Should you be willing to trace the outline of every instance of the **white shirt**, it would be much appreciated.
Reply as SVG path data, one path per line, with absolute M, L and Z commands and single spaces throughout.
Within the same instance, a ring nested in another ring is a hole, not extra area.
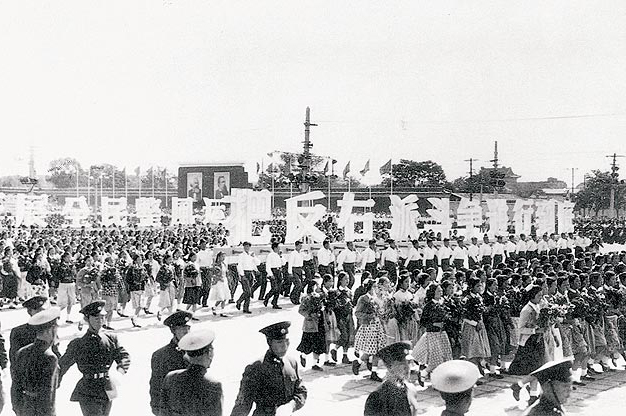
M 520 239 L 517 243 L 516 247 L 515 252 L 518 253 L 527 251 L 527 245 L 525 241 Z
M 479 246 L 475 244 L 470 244 L 468 248 L 468 256 L 476 261 L 480 260 L 479 259 Z
M 437 249 L 434 247 L 425 246 L 423 249 L 423 256 L 425 260 L 433 260 L 437 252 Z
M 405 263 L 405 267 L 408 266 L 409 262 L 412 261 L 416 261 L 421 259 L 421 255 L 418 249 L 413 246 L 411 246 L 408 251 L 407 257 Z
M 537 242 L 531 239 L 526 242 L 526 250 L 531 252 L 536 251 L 538 247 Z
M 238 257 L 237 269 L 239 274 L 243 276 L 245 271 L 257 271 L 257 264 L 256 259 L 250 254 L 243 251 Z
M 559 238 L 558 242 L 557 240 L 557 245 L 558 249 L 567 249 L 568 247 L 567 240 L 562 238 Z
M 337 261 L 338 269 L 341 270 L 344 263 L 357 263 L 357 258 L 358 252 L 347 249 L 343 249 L 340 253 L 337 258 Z
M 327 266 L 334 261 L 334 256 L 331 250 L 325 249 L 323 246 L 317 253 L 318 264 L 323 266 Z
M 468 256 L 468 251 L 467 247 L 456 246 L 453 251 L 452 254 L 452 258 L 455 260 L 463 260 L 464 264 L 467 260 Z
M 292 269 L 295 267 L 299 267 L 301 268 L 303 266 L 304 256 L 302 252 L 299 252 L 295 250 L 289 254 L 288 259 L 288 273 L 292 275 Z
M 156 260 L 152 259 L 153 260 L 148 260 L 144 261 L 144 264 L 150 264 L 151 266 L 152 279 L 156 279 L 156 277 L 160 268 L 160 266 L 158 262 Z
M 361 254 L 362 267 L 363 267 L 368 263 L 375 263 L 380 254 L 376 252 L 369 247 L 367 247 Z
M 550 239 L 549 238 L 548 243 L 549 250 L 552 250 L 557 248 L 557 243 L 554 239 Z
M 538 253 L 544 253 L 549 251 L 549 242 L 542 239 L 542 240 L 537 243 L 537 249 Z
M 281 268 L 283 265 L 283 261 L 280 256 L 280 255 L 273 251 L 269 253 L 266 259 L 266 270 L 270 273 L 272 269 L 277 268 Z
M 439 249 L 437 255 L 441 265 L 441 260 L 446 259 L 450 259 L 452 255 L 452 249 L 449 247 L 444 246 L 446 245 L 442 245 Z
M 492 247 L 492 254 L 493 256 L 498 255 L 504 255 L 504 246 L 502 243 L 496 242 Z
M 383 251 L 381 257 L 381 263 L 385 264 L 383 262 L 388 261 L 396 263 L 398 262 L 399 253 L 397 248 L 395 249 L 391 247 L 389 247 Z
M 212 267 L 213 265 L 213 251 L 209 249 L 204 249 L 206 250 L 200 250 L 196 255 L 196 261 L 199 267 Z
M 516 252 L 516 244 L 510 240 L 506 243 L 505 248 L 505 250 L 507 254 L 508 256 L 508 254 Z
M 492 247 L 489 243 L 485 243 L 483 242 L 479 247 L 479 254 L 481 257 L 486 256 L 491 256 L 492 254 Z

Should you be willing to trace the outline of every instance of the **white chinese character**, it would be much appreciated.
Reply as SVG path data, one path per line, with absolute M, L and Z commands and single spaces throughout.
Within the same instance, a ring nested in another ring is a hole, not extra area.
M 489 220 L 489 228 L 488 235 L 493 238 L 498 235 L 508 235 L 508 206 L 505 199 L 493 199 L 491 200 L 487 200 L 488 209 L 487 216 Z
M 552 199 L 547 201 L 536 201 L 536 209 L 535 218 L 536 234 L 540 236 L 547 233 L 548 235 L 555 232 L 555 205 L 556 201 Z
M 314 225 L 322 219 L 326 212 L 326 208 L 320 204 L 312 205 L 313 201 L 326 198 L 322 191 L 314 191 L 306 194 L 296 196 L 286 200 L 286 216 L 287 224 L 286 243 L 290 244 L 309 236 L 316 242 L 323 242 L 327 236 Z M 299 202 L 307 202 L 312 206 L 300 206 Z
M 531 200 L 517 199 L 513 209 L 514 213 L 513 220 L 515 228 L 515 234 L 522 234 L 531 235 L 532 217 L 534 209 L 533 208 L 535 201 Z
M 345 241 L 365 240 L 370 240 L 373 235 L 373 224 L 374 216 L 372 213 L 358 214 L 352 212 L 354 208 L 374 207 L 374 200 L 370 199 L 366 200 L 355 200 L 355 193 L 345 192 L 342 200 L 337 201 L 337 205 L 341 208 L 338 220 L 338 226 L 344 228 L 344 237 Z M 355 232 L 355 224 L 363 223 L 363 229 L 360 233 Z
M 479 201 L 475 199 L 470 201 L 468 198 L 462 198 L 457 209 L 457 218 L 456 222 L 458 226 L 465 226 L 465 237 L 469 238 L 477 236 L 478 232 L 476 227 L 480 227 L 482 223 L 482 208 Z
M 390 200 L 391 204 L 389 208 L 392 215 L 392 226 L 390 232 L 390 237 L 398 241 L 410 239 L 416 239 L 419 237 L 419 233 L 416 222 L 420 215 L 417 210 L 418 206 L 417 203 L 418 197 L 415 195 L 409 195 L 402 199 L 396 195 L 391 195 Z
M 574 215 L 573 211 L 574 207 L 574 203 L 568 201 L 558 202 L 558 233 L 567 233 L 574 232 L 574 228 L 573 223 Z

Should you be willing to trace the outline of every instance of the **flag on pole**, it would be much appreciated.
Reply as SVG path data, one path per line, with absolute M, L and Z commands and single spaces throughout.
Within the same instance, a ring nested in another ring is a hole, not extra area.
M 370 160 L 368 160 L 365 165 L 364 167 L 360 172 L 361 176 L 365 176 L 366 173 L 369 172 L 370 168 Z
M 391 172 L 392 166 L 392 160 L 390 159 L 389 161 L 379 168 L 381 169 L 379 170 L 381 175 L 388 174 L 392 173 Z
M 323 174 L 326 176 L 328 174 L 329 168 L 329 162 L 327 159 L 325 166 L 323 170 Z
M 259 162 L 256 162 L 256 171 L 257 175 L 259 174 L 260 170 L 260 166 Z
M 345 167 L 343 171 L 343 178 L 346 179 L 348 174 L 350 171 L 350 160 Z

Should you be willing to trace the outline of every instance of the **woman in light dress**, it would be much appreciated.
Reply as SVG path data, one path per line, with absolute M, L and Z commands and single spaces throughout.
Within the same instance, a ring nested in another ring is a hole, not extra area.
M 210 302 L 216 302 L 212 308 L 213 315 L 217 315 L 218 308 L 220 311 L 219 315 L 222 317 L 226 317 L 230 316 L 224 313 L 225 304 L 230 298 L 230 291 L 227 277 L 228 267 L 225 262 L 225 252 L 218 252 L 215 261 L 212 280 L 208 300 Z

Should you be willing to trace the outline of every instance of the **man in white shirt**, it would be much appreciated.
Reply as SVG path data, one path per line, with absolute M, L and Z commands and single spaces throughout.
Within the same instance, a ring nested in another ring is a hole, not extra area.
M 527 247 L 526 238 L 525 234 L 522 233 L 516 245 L 515 251 L 517 258 L 526 258 Z
M 431 268 L 436 268 L 436 260 L 437 250 L 434 246 L 432 239 L 427 239 L 427 243 L 423 250 L 424 266 L 424 270 L 427 270 Z
M 267 275 L 270 279 L 271 289 L 265 296 L 264 300 L 264 304 L 267 308 L 270 299 L 272 299 L 272 309 L 283 309 L 278 304 L 278 300 L 282 284 L 282 272 L 283 262 L 279 252 L 279 243 L 275 242 L 271 246 L 271 251 L 267 256 L 265 264 Z
M 504 249 L 503 238 L 501 235 L 497 235 L 497 240 L 492 247 L 492 251 L 493 265 L 494 268 L 499 264 L 503 262 L 505 253 Z
M 397 280 L 397 273 L 399 254 L 400 254 L 395 242 L 392 238 L 387 240 L 389 247 L 382 252 L 381 257 L 381 264 L 382 268 L 388 272 L 388 277 L 394 286 Z
M 293 287 L 290 294 L 290 299 L 293 304 L 298 305 L 300 304 L 300 298 L 302 290 L 304 254 L 301 252 L 302 246 L 302 241 L 295 241 L 295 250 L 291 252 L 288 258 L 288 273 L 291 283 L 293 283 Z
M 317 252 L 318 272 L 322 277 L 327 274 L 334 275 L 334 263 L 335 257 L 330 246 L 329 240 L 325 240 L 321 249 Z
M 463 237 L 457 239 L 457 245 L 454 249 L 451 256 L 454 266 L 457 271 L 465 268 L 468 261 L 468 249 L 465 245 Z
M 536 235 L 531 235 L 531 236 L 526 242 L 526 257 L 529 261 L 530 260 L 537 257 L 537 250 L 538 248 L 537 239 Z
M 476 266 L 480 264 L 479 247 L 477 243 L 477 239 L 476 237 L 472 237 L 471 239 L 471 243 L 468 247 L 468 263 L 469 269 L 474 269 L 475 267 Z
M 207 244 L 205 240 L 201 240 L 200 245 L 200 249 L 196 255 L 196 262 L 199 268 L 202 285 L 201 286 L 201 300 L 203 305 L 206 306 L 211 285 L 211 271 L 214 262 L 213 257 L 213 251 L 207 247 Z
M 449 244 L 449 238 L 444 238 L 443 244 L 439 249 L 437 255 L 439 261 L 439 265 L 440 265 L 443 272 L 446 272 L 450 270 L 450 260 L 452 256 L 452 250 Z
M 556 256 L 558 251 L 557 236 L 556 234 L 552 233 L 551 233 L 548 241 L 549 253 L 548 251 L 549 256 Z
M 243 302 L 243 313 L 250 314 L 251 312 L 249 309 L 250 301 L 251 295 L 252 297 L 251 285 L 254 280 L 254 273 L 257 269 L 256 260 L 250 251 L 251 244 L 247 241 L 242 244 L 244 250 L 238 257 L 237 269 L 242 287 L 243 292 L 237 301 L 236 304 L 237 309 L 240 309 Z
M 349 278 L 348 286 L 350 289 L 353 287 L 355 280 L 355 265 L 358 260 L 358 254 L 354 247 L 354 244 L 351 240 L 346 243 L 346 249 L 341 251 L 337 258 L 338 271 L 344 271 L 348 274 Z
M 538 256 L 547 256 L 550 250 L 549 245 L 548 235 L 547 234 L 543 234 L 542 238 L 537 244 L 537 250 Z
M 506 257 L 508 261 L 508 259 L 515 260 L 517 259 L 516 250 L 517 245 L 516 244 L 515 238 L 514 234 L 509 236 L 509 240 L 505 245 L 505 249 L 504 247 Z
M 558 254 L 560 255 L 564 255 L 568 254 L 568 245 L 567 236 L 565 233 L 561 233 L 561 235 L 559 239 L 558 237 L 557 244 Z
M 361 254 L 361 268 L 365 271 L 369 272 L 374 279 L 377 275 L 377 264 L 381 254 L 377 251 L 376 240 L 373 239 L 368 241 L 368 247 Z
M 406 260 L 404 265 L 406 269 L 410 272 L 417 269 L 421 269 L 423 265 L 422 259 L 420 251 L 419 244 L 418 240 L 412 240 L 412 246 L 409 248 Z

